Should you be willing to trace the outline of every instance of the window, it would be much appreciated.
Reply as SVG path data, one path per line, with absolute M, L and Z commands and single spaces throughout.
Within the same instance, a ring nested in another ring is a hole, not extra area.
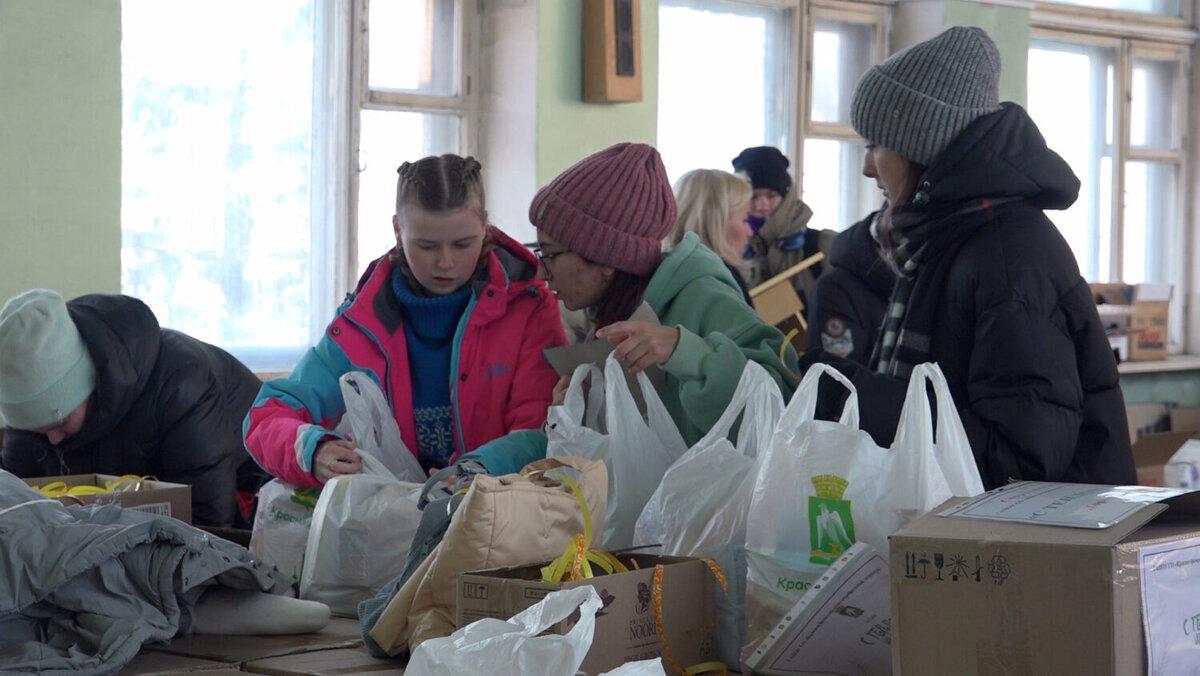
M 672 182 L 691 169 L 710 168 L 732 171 L 731 160 L 746 147 L 769 144 L 787 153 L 793 136 L 794 118 L 797 8 L 773 3 L 738 2 L 731 0 L 661 0 L 659 7 L 659 100 L 657 144 Z M 715 45 L 733 46 L 737 49 L 714 49 Z
M 1082 273 L 1089 281 L 1172 282 L 1179 300 L 1185 287 L 1181 221 L 1184 179 L 1183 122 L 1187 117 L 1185 74 L 1188 46 L 1127 35 L 1096 36 L 1043 28 L 1033 31 L 1029 49 L 1028 108 L 1050 146 L 1068 162 L 1081 181 L 1080 199 L 1066 211 L 1048 213 L 1074 250 Z M 1173 303 L 1170 342 L 1178 347 L 1183 341 L 1182 300 Z
M 203 4 L 141 0 L 122 0 L 122 292 L 144 299 L 162 324 L 226 348 L 256 370 L 287 370 L 318 337 L 363 267 L 390 247 L 396 166 L 403 160 L 466 148 L 470 105 L 465 90 L 464 32 L 469 23 L 460 0 L 274 0 L 250 3 L 221 0 Z M 213 35 L 221 35 L 221 48 L 213 48 Z M 187 26 L 186 30 L 163 30 L 163 26 Z
M 832 6 L 814 5 L 810 25 L 808 59 L 811 76 L 808 88 L 808 113 L 804 122 L 803 171 L 803 199 L 814 211 L 810 227 L 843 230 L 879 208 L 881 197 L 875 182 L 861 174 L 865 145 L 850 126 L 850 104 L 856 84 L 867 68 L 883 59 L 884 49 L 884 16 L 879 9 L 865 7 L 858 9 L 851 3 L 842 2 Z
M 863 146 L 849 125 L 849 102 L 860 74 L 883 57 L 886 9 L 845 1 L 813 4 L 809 9 L 811 20 L 801 23 L 803 4 L 797 1 L 660 0 L 658 145 L 672 181 L 693 168 L 716 168 L 732 171 L 730 161 L 744 148 L 762 144 L 777 147 L 794 160 L 791 172 L 803 199 L 815 210 L 811 226 L 842 230 L 878 207 L 879 193 L 874 183 L 861 176 Z M 803 73 L 813 74 L 806 83 Z
M 367 17 L 367 30 L 359 34 L 359 74 L 361 111 L 358 138 L 359 160 L 355 259 L 357 272 L 396 245 L 391 220 L 394 213 L 397 167 L 403 162 L 433 154 L 458 153 L 469 146 L 464 118 L 469 108 L 466 76 L 462 68 L 465 41 L 462 3 L 451 0 L 360 0 Z

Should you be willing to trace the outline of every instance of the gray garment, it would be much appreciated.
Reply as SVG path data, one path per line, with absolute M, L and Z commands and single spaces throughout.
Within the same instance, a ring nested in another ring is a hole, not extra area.
M 252 558 L 246 549 L 174 519 L 108 505 L 69 507 L 39 494 L 9 472 L 0 470 L 0 527 L 6 552 L 0 559 L 0 672 L 37 672 L 51 674 L 107 674 L 117 672 L 129 662 L 147 641 L 164 641 L 190 630 L 192 608 L 205 589 L 213 585 L 258 592 L 295 595 L 291 582 L 273 568 Z

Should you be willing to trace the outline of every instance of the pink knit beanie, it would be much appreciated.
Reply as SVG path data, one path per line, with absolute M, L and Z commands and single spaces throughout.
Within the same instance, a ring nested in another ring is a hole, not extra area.
M 676 221 L 677 208 L 671 186 L 658 151 L 650 145 L 638 143 L 619 143 L 589 156 L 564 171 L 536 194 L 530 206 L 530 220 L 534 226 L 589 260 L 634 274 L 649 275 L 655 270 L 662 256 L 662 241 L 668 234 Z

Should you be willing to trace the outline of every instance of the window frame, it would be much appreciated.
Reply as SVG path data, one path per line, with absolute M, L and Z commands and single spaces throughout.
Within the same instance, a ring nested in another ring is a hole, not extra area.
M 799 126 L 801 139 L 815 138 L 842 141 L 862 141 L 860 137 L 849 124 L 818 122 L 812 121 L 813 44 L 818 19 L 874 26 L 875 50 L 873 63 L 879 63 L 887 56 L 891 26 L 891 14 L 885 7 L 870 3 L 830 0 L 812 0 L 806 4 L 804 31 L 802 35 L 804 59 L 802 70 L 801 99 L 797 101 L 797 107 L 801 112 Z M 796 155 L 800 166 L 803 166 L 803 142 Z
M 1193 142 L 1188 125 L 1196 114 L 1197 98 L 1192 86 L 1193 55 L 1200 35 L 1187 24 L 1190 20 L 1037 2 L 1030 16 L 1030 40 L 1042 39 L 1114 48 L 1114 162 L 1112 167 L 1108 256 L 1110 261 L 1108 279 L 1089 279 L 1093 282 L 1122 281 L 1124 276 L 1126 223 L 1126 166 L 1130 161 L 1173 165 L 1177 172 L 1176 205 L 1178 246 L 1170 247 L 1171 257 L 1163 274 L 1175 289 L 1171 306 L 1169 350 L 1172 355 L 1184 352 L 1194 339 L 1184 308 L 1197 275 L 1192 266 L 1187 265 L 1193 253 L 1190 243 L 1195 240 L 1194 205 L 1190 197 L 1196 185 L 1196 160 L 1189 151 Z M 1176 84 L 1181 110 L 1174 120 L 1173 149 L 1132 147 L 1133 68 L 1137 58 L 1177 62 Z M 1185 14 L 1191 15 L 1191 4 L 1186 3 Z
M 445 114 L 459 117 L 459 154 L 468 155 L 477 153 L 480 106 L 476 83 L 480 69 L 479 37 L 482 33 L 479 3 L 462 0 L 447 0 L 454 3 L 453 14 L 458 31 L 452 66 L 456 76 L 455 92 L 447 95 L 420 93 L 370 86 L 370 0 L 343 0 L 352 3 L 349 76 L 351 87 L 349 98 L 350 113 L 346 125 L 347 137 L 352 159 L 347 171 L 348 179 L 343 209 L 344 221 L 338 224 L 338 268 L 335 272 L 335 298 L 340 298 L 354 290 L 363 261 L 358 260 L 358 225 L 359 176 L 364 168 L 361 143 L 362 112 L 368 110 L 388 112 Z M 431 6 L 440 0 L 425 0 Z

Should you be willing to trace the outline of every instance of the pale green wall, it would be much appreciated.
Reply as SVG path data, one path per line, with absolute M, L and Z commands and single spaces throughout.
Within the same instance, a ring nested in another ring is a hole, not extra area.
M 617 142 L 628 141 L 654 143 L 656 139 L 658 39 L 658 0 L 641 0 L 643 87 L 643 101 L 626 103 L 586 103 L 582 98 L 582 0 L 540 0 L 538 23 L 538 82 L 536 175 L 538 186 L 544 185 L 564 169 L 585 156 Z
M 69 298 L 87 292 L 117 292 L 120 287 L 120 143 L 121 107 L 120 74 L 120 0 L 0 0 L 0 302 L 26 289 L 36 287 L 53 288 Z
M 995 42 L 1001 55 L 1002 65 L 1001 78 L 999 86 L 1001 101 L 1012 101 L 1025 106 L 1027 95 L 1026 72 L 1027 68 L 1029 39 L 1029 10 L 1009 6 L 987 5 L 973 1 L 955 0 L 945 0 L 944 11 L 945 26 L 962 25 L 974 25 L 984 29 Z

